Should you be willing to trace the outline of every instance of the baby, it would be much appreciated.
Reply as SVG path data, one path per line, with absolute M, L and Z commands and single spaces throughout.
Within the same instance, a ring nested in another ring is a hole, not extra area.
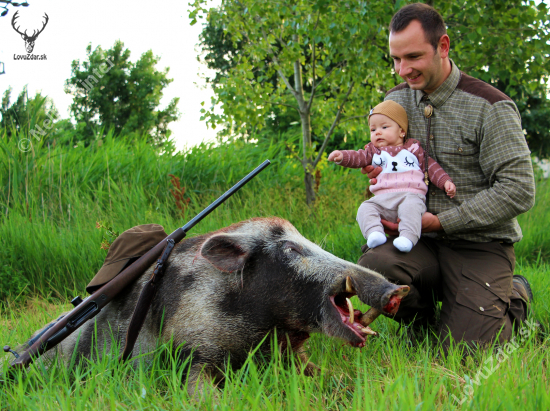
M 382 171 L 377 178 L 377 183 L 370 186 L 370 190 L 375 196 L 361 204 L 358 211 L 357 220 L 369 247 L 373 248 L 386 243 L 386 237 L 380 219 L 396 222 L 399 217 L 399 235 L 392 244 L 402 252 L 409 252 L 418 241 L 420 236 L 422 215 L 426 212 L 425 199 L 427 188 L 424 178 L 425 162 L 428 161 L 428 172 L 430 181 L 452 198 L 456 193 L 456 188 L 449 176 L 422 148 L 419 142 L 413 139 L 406 139 L 408 120 L 405 109 L 395 101 L 387 100 L 373 108 L 368 117 L 371 134 L 371 142 L 366 145 L 364 150 L 355 151 L 351 150 L 333 151 L 327 159 L 347 168 L 361 168 L 371 165 L 382 167 Z

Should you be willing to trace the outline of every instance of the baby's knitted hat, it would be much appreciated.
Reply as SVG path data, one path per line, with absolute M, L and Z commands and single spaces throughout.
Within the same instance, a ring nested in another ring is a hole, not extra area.
M 380 114 L 384 115 L 388 117 L 394 121 L 407 133 L 408 127 L 408 119 L 407 114 L 404 108 L 399 104 L 394 101 L 390 100 L 386 100 L 376 106 L 370 111 L 368 119 L 374 114 Z

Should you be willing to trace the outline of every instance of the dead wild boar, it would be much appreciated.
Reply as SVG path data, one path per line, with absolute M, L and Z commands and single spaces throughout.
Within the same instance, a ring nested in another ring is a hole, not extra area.
M 249 351 L 257 346 L 267 334 L 275 330 L 284 349 L 287 343 L 306 366 L 304 371 L 310 375 L 316 368 L 302 352 L 303 343 L 315 332 L 339 338 L 357 347 L 362 347 L 372 330 L 360 323 L 361 312 L 353 308 L 348 298 L 356 294 L 361 301 L 379 310 L 394 314 L 402 297 L 408 293 L 408 287 L 391 284 L 379 274 L 338 258 L 303 237 L 289 221 L 278 218 L 253 218 L 208 234 L 186 239 L 176 246 L 166 264 L 166 270 L 133 351 L 134 355 L 154 350 L 159 340 L 165 342 L 173 338 L 174 348 L 182 344 L 184 355 L 192 355 L 188 390 L 202 389 L 204 378 L 220 379 L 227 364 L 238 368 L 246 359 Z M 109 352 L 114 341 L 123 348 L 128 324 L 143 284 L 150 278 L 152 268 L 137 281 L 118 296 L 97 315 L 46 355 L 50 357 L 56 352 L 69 361 L 75 349 L 81 357 L 91 358 L 96 353 Z M 264 345 L 266 355 L 271 351 L 268 343 Z

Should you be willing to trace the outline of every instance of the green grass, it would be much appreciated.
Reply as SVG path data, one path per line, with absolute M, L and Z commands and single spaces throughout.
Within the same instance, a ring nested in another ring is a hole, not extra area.
M 309 378 L 298 374 L 275 353 L 270 360 L 251 357 L 242 369 L 228 371 L 223 387 L 199 400 L 187 396 L 181 377 L 185 367 L 170 358 L 162 362 L 162 353 L 171 353 L 170 346 L 160 346 L 152 364 L 141 362 L 135 369 L 128 363 L 119 365 L 115 352 L 71 371 L 56 362 L 46 370 L 37 362 L 26 373 L 18 373 L 15 380 L 4 385 L 0 393 L 0 408 L 25 410 L 150 409 L 252 410 L 257 409 L 401 410 L 460 409 L 490 410 L 549 409 L 550 397 L 547 391 L 548 384 L 549 340 L 540 340 L 540 334 L 530 333 L 512 353 L 499 354 L 497 350 L 480 352 L 464 360 L 459 346 L 443 360 L 437 345 L 429 336 L 419 347 L 410 348 L 394 322 L 384 318 L 377 320 L 375 327 L 382 335 L 371 339 L 363 350 L 343 345 L 340 341 L 316 334 L 309 343 L 310 358 L 323 369 L 319 376 Z M 0 318 L 2 341 L 21 341 L 34 330 L 70 306 L 47 303 L 42 300 L 31 300 L 26 307 L 4 312 Z M 550 276 L 550 266 L 542 266 L 537 271 L 543 276 Z M 548 308 L 539 301 L 534 308 L 536 312 Z
M 355 263 L 364 241 L 354 220 L 357 207 L 364 197 L 366 177 L 357 172 L 331 166 L 324 167 L 315 208 L 305 207 L 301 168 L 287 156 L 283 144 L 274 143 L 269 146 L 244 146 L 241 142 L 214 147 L 201 145 L 188 153 L 156 152 L 142 141 L 129 142 L 109 137 L 88 147 L 34 147 L 30 153 L 21 153 L 15 144 L 0 133 L 0 343 L 15 346 L 68 307 L 68 298 L 84 291 L 84 287 L 100 267 L 107 252 L 99 248 L 104 232 L 95 228 L 97 220 L 108 223 L 118 232 L 143 223 L 161 223 L 169 233 L 183 224 L 266 158 L 273 159 L 273 164 L 188 234 L 198 235 L 250 217 L 276 215 L 290 220 L 305 236 L 340 257 Z M 434 339 L 414 349 L 407 346 L 395 323 L 383 317 L 373 326 L 382 336 L 370 340 L 365 349 L 355 349 L 322 335 L 313 335 L 309 344 L 310 359 L 322 368 L 321 376 L 308 378 L 298 374 L 276 354 L 271 360 L 251 359 L 242 369 L 229 371 L 223 388 L 200 401 L 189 398 L 181 385 L 182 367 L 172 360 L 160 361 L 162 351 L 170 352 L 169 347 L 161 347 L 152 365 L 141 361 L 136 369 L 116 363 L 116 355 L 104 355 L 102 359 L 71 371 L 55 364 L 47 370 L 36 363 L 14 383 L 6 383 L 0 391 L 0 409 L 232 409 L 367 409 L 480 409 L 550 409 L 548 370 L 548 339 L 530 337 L 505 359 L 487 379 L 482 378 L 461 406 L 452 396 L 460 398 L 492 351 L 480 352 L 464 360 L 459 347 L 443 358 Z M 536 207 L 519 218 L 525 238 L 515 246 L 518 259 L 516 273 L 527 276 L 535 292 L 534 314 L 547 330 L 550 325 L 548 291 L 550 240 L 550 189 L 548 181 L 538 181 Z M 190 202 L 184 217 L 175 206 L 168 173 L 180 178 Z

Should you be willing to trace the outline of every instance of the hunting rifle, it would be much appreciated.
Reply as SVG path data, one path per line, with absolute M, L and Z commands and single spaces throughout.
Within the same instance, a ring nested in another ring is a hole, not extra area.
M 160 256 L 170 239 L 176 244 L 183 239 L 188 231 L 269 165 L 270 161 L 266 160 L 181 228 L 179 228 L 138 259 L 109 282 L 104 285 L 83 301 L 77 296 L 73 301 L 75 308 L 37 336 L 32 339 L 32 344 L 25 350 L 19 354 L 5 346 L 3 351 L 13 353 L 16 358 L 10 365 L 10 369 L 22 369 L 27 367 L 38 357 L 61 342 L 86 322 L 96 316 L 101 310 L 106 305 L 121 291 L 145 272 Z

